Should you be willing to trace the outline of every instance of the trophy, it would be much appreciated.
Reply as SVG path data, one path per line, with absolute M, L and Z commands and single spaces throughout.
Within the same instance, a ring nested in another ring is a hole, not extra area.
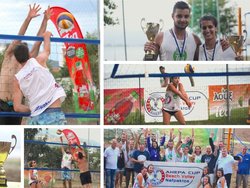
M 161 31 L 163 27 L 164 23 L 162 19 L 159 20 L 159 23 L 154 23 L 150 22 L 146 23 L 145 18 L 142 18 L 141 21 L 141 26 L 142 30 L 146 35 L 149 41 L 152 42 L 154 41 L 155 37 L 159 31 Z M 157 57 L 157 53 L 156 55 L 154 51 L 146 51 L 146 53 L 144 59 L 146 61 L 151 61 L 156 59 Z M 161 23 L 161 27 L 160 25 Z
M 232 35 L 228 37 L 229 43 L 234 51 L 236 55 L 236 56 L 240 55 L 243 50 L 242 48 L 244 43 L 245 42 L 247 37 L 247 33 L 245 29 L 244 32 L 246 35 L 244 39 L 244 36 L 240 35 Z
M 4 163 L 8 156 L 14 149 L 16 145 L 17 141 L 16 136 L 14 135 L 12 135 L 11 139 L 15 139 L 15 143 L 14 146 L 11 147 L 11 142 L 0 141 L 0 187 L 7 187 L 7 182 L 6 175 L 3 165 L 4 167 Z

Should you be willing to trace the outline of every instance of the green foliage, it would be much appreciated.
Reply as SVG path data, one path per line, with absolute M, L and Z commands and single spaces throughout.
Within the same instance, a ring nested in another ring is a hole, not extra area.
M 119 24 L 119 20 L 117 18 L 115 19 L 112 17 L 115 9 L 117 8 L 117 5 L 111 0 L 104 0 L 104 23 L 105 27 L 107 25 L 114 25 Z
M 195 33 L 200 34 L 201 32 L 199 24 L 199 20 L 204 15 L 211 15 L 215 16 L 216 19 L 217 17 L 217 6 L 216 1 L 212 0 L 203 1 L 197 0 L 188 0 L 189 3 L 192 7 L 192 17 L 190 25 Z M 236 23 L 236 18 L 235 11 L 236 13 L 235 7 L 229 7 L 227 6 L 228 2 L 227 0 L 218 0 L 219 10 L 220 32 L 224 35 L 229 35 L 232 31 L 233 33 L 233 28 Z M 202 1 L 203 3 L 203 15 L 202 14 Z

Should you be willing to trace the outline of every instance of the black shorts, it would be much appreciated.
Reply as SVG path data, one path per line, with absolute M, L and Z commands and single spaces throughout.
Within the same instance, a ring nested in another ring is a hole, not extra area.
M 22 121 L 22 117 L 8 117 L 0 116 L 0 125 L 20 125 Z M 13 105 L 10 105 L 6 102 L 0 99 L 0 112 L 14 112 L 14 110 Z
M 86 171 L 88 172 L 84 172 L 80 173 L 80 178 L 82 186 L 83 185 L 92 183 L 91 176 L 91 175 L 90 171 Z
M 164 111 L 169 114 L 169 115 L 174 116 L 176 112 L 179 112 L 177 111 L 170 111 L 163 109 L 162 110 Z

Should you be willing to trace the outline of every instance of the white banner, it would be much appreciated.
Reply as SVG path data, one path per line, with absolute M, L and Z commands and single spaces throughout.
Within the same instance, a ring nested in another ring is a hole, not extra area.
M 203 88 L 190 89 L 186 91 L 189 98 L 192 103 L 192 107 L 190 108 L 186 105 L 184 101 L 182 101 L 182 104 L 181 109 L 185 118 L 185 120 L 189 121 L 202 120 L 208 120 L 208 98 L 207 100 L 208 91 L 207 87 L 201 87 Z M 145 88 L 144 91 L 144 98 L 145 106 L 144 104 L 145 112 L 145 122 L 163 122 L 162 113 L 162 106 L 165 100 L 165 94 L 166 88 Z M 171 121 L 175 121 L 177 120 L 173 117 L 172 116 Z
M 203 168 L 208 165 L 205 163 L 189 163 L 175 162 L 177 163 L 171 162 L 165 162 L 151 161 L 147 161 L 143 164 L 147 167 L 151 163 L 154 167 L 154 177 L 151 181 L 153 187 L 161 187 L 182 188 L 196 188 L 199 182 L 202 175 Z

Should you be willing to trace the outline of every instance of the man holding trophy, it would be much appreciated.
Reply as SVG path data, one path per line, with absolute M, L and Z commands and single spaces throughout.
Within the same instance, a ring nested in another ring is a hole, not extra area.
M 157 60 L 159 54 L 160 61 L 187 61 L 198 60 L 198 50 L 201 43 L 199 37 L 194 34 L 185 30 L 189 24 L 190 20 L 190 7 L 186 2 L 180 1 L 175 4 L 173 11 L 172 16 L 174 23 L 174 27 L 171 29 L 164 32 L 160 32 L 156 34 L 154 40 L 151 40 L 144 45 L 144 49 L 146 53 L 144 59 L 145 61 L 153 60 Z M 147 36 L 151 35 L 148 29 L 148 32 L 146 32 Z M 152 56 L 146 54 L 154 54 L 156 55 Z

